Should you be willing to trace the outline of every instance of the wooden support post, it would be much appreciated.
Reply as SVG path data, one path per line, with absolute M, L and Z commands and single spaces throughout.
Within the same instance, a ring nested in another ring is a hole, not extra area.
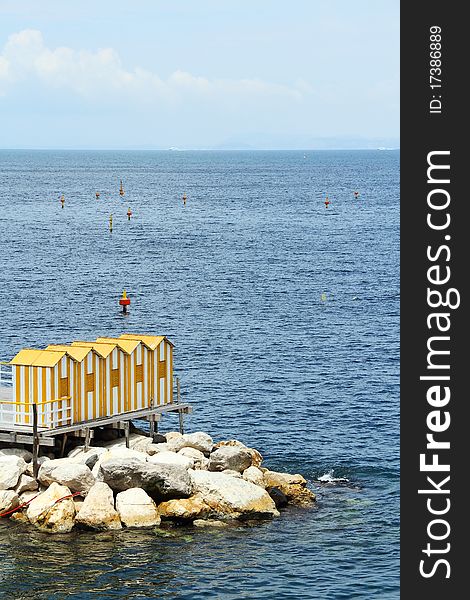
M 89 427 L 85 427 L 85 435 L 84 452 L 86 452 L 89 450 L 90 442 L 90 429 Z
M 150 421 L 149 426 L 150 432 L 150 436 L 153 440 L 153 437 L 155 433 L 155 421 L 151 420 Z
M 68 435 L 66 434 L 68 433 L 64 433 L 62 437 L 62 439 L 60 457 L 64 457 L 65 449 Z
M 184 433 L 184 429 L 183 414 L 182 410 L 178 410 L 179 418 L 179 429 L 181 434 L 183 435 Z M 176 378 L 177 388 L 177 404 L 180 404 L 181 396 L 180 386 L 180 382 L 179 377 Z
M 32 460 L 33 464 L 33 478 L 37 479 L 39 467 L 38 462 L 39 437 L 38 434 L 38 421 L 37 406 L 34 402 L 32 406 L 33 412 L 33 456 Z
M 124 424 L 125 440 L 125 444 L 126 448 L 129 448 L 129 436 L 130 426 L 129 421 L 125 421 Z

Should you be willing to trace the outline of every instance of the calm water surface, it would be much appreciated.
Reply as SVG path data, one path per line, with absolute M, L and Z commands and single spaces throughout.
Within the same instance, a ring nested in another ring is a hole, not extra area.
M 192 529 L 50 536 L 4 520 L 0 524 L 0 597 L 29 599 L 147 598 L 176 599 L 398 599 L 399 555 L 398 307 L 399 303 L 399 153 L 394 151 L 316 152 L 134 152 L 0 151 L 0 262 L 2 305 L 0 328 L 0 360 L 10 359 L 19 349 L 130 332 L 166 333 L 176 345 L 175 368 L 182 380 L 182 398 L 192 403 L 195 411 L 186 421 L 188 431 L 207 430 L 216 438 L 237 438 L 260 449 L 269 468 L 303 473 L 319 497 L 316 509 L 286 510 L 279 519 L 257 526 L 212 531 Z M 121 317 L 116 302 L 125 287 L 132 301 L 130 316 Z M 348 485 L 318 483 L 316 479 L 330 473 L 350 480 Z M 163 429 L 176 429 L 177 417 L 165 417 Z M 121 177 L 127 194 L 122 201 L 117 194 Z M 107 229 L 110 212 L 115 225 L 111 235 Z M 129 205 L 134 213 L 130 223 L 125 216 Z M 327 193 L 332 203 L 326 211 L 323 201 Z M 185 207 L 180 199 L 184 192 L 189 196 Z M 59 195 L 67 199 L 61 210 Z

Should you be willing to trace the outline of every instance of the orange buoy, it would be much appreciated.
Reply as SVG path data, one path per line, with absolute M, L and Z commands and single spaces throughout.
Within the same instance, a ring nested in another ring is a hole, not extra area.
M 326 196 L 326 198 L 324 202 L 326 208 L 328 208 L 328 206 L 330 203 L 329 198 L 328 200 L 328 196 Z
M 183 200 L 183 204 L 186 205 L 186 203 L 187 197 L 185 193 L 184 193 L 182 198 Z
M 129 206 L 127 213 L 126 212 L 129 221 L 130 221 L 132 214 L 133 214 L 130 207 Z
M 127 314 L 127 309 L 131 302 L 129 298 L 128 299 L 126 291 L 124 288 L 122 295 L 122 296 L 119 301 L 119 305 L 122 306 L 122 310 L 123 314 Z
M 122 180 L 120 180 L 120 187 L 119 194 L 122 198 L 125 194 L 125 192 L 123 186 Z
M 96 192 L 95 195 L 96 199 L 99 199 L 100 197 L 100 192 Z
M 65 198 L 63 194 L 60 198 L 61 206 L 63 208 L 64 208 L 65 202 Z

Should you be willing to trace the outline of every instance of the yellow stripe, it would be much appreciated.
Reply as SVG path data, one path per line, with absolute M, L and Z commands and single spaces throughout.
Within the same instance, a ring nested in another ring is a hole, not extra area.
M 145 354 L 147 362 L 147 394 L 144 405 L 146 407 L 150 407 L 150 399 L 153 395 L 152 391 L 153 385 L 152 371 L 151 364 L 151 353 L 145 348 Z
M 34 368 L 33 371 L 33 402 L 37 404 L 38 402 L 38 368 Z
M 125 400 L 125 405 L 124 409 L 126 412 L 129 411 L 130 404 L 131 398 L 131 356 L 126 356 L 127 374 L 126 380 L 127 388 L 127 392 Z
M 24 375 L 24 380 L 25 382 L 24 387 L 24 391 L 26 406 L 25 423 L 29 423 L 30 420 L 29 415 L 30 393 L 29 387 L 30 381 L 30 375 L 29 371 L 30 367 L 26 366 L 25 368 Z
M 15 393 L 15 398 L 17 403 L 21 402 L 21 393 L 22 389 L 21 382 L 21 368 L 23 367 L 17 366 L 14 367 L 15 371 L 15 384 L 16 388 Z M 15 419 L 16 423 L 21 422 L 21 420 L 20 416 L 16 410 L 16 415 Z
M 121 413 L 121 362 L 121 357 L 118 351 L 117 355 L 119 374 L 118 393 L 117 410 L 118 414 Z
M 159 346 L 158 346 L 155 351 L 155 366 L 157 373 L 157 394 L 156 392 L 157 400 L 157 405 L 160 405 L 161 401 L 160 394 L 160 382 L 159 361 L 159 357 L 160 351 Z
M 41 387 L 42 395 L 42 402 L 44 403 L 47 399 L 47 388 L 46 384 L 47 380 L 47 373 L 48 369 L 47 368 L 43 368 L 42 373 L 42 389 Z
M 133 359 L 134 365 L 133 373 L 134 379 L 134 398 L 132 410 L 136 410 L 138 405 L 137 402 L 137 380 L 136 376 L 137 358 L 137 353 L 135 350 L 133 354 L 134 361 Z

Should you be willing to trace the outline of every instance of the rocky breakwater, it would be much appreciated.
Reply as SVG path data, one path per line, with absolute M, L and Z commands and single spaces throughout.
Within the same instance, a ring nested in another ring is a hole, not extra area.
M 315 501 L 315 495 L 307 486 L 306 480 L 300 475 L 272 471 L 262 466 L 263 458 L 259 452 L 236 440 L 214 442 L 208 434 L 201 432 L 182 435 L 176 431 L 154 438 L 136 433 L 130 434 L 129 449 L 122 438 L 85 450 L 80 446 L 70 450 L 66 458 L 41 457 L 37 479 L 33 478 L 32 455 L 28 450 L 15 448 L 0 449 L 0 515 L 30 524 L 42 531 L 53 533 L 68 533 L 74 528 L 99 531 L 135 527 L 154 527 L 168 523 L 191 524 L 195 526 L 222 526 L 248 520 L 271 519 L 280 515 L 279 509 L 288 505 L 311 506 Z

